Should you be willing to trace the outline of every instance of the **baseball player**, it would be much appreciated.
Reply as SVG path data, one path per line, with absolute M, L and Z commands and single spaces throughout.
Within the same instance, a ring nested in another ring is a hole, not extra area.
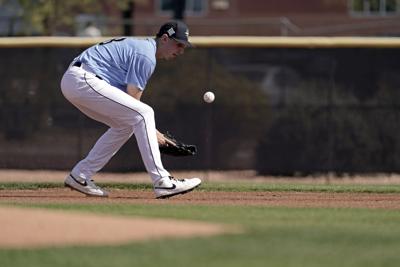
M 199 186 L 201 182 L 200 178 L 182 179 L 175 179 L 163 166 L 160 154 L 159 144 L 163 145 L 167 141 L 165 136 L 156 130 L 154 111 L 150 106 L 140 101 L 142 94 L 145 90 L 148 81 L 154 71 L 157 59 L 171 60 L 184 53 L 185 48 L 190 47 L 188 27 L 182 21 L 170 21 L 161 26 L 156 38 L 138 39 L 129 37 L 117 38 L 94 45 L 75 58 L 63 76 L 61 83 L 62 93 L 70 102 L 90 118 L 106 124 L 109 128 L 98 140 L 86 157 L 75 165 L 71 172 L 65 179 L 65 185 L 87 195 L 104 197 L 109 196 L 107 192 L 95 184 L 92 178 L 112 157 L 133 134 L 136 138 L 144 165 L 152 180 L 155 194 L 158 199 L 188 192 Z

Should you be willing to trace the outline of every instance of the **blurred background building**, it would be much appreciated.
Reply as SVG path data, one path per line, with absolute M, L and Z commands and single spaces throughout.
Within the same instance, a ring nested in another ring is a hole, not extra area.
M 391 36 L 400 34 L 400 15 L 399 11 L 400 1 L 394 0 L 309 0 L 301 2 L 294 0 L 186 0 L 185 19 L 190 24 L 192 34 L 197 35 L 358 35 Z M 172 16 L 171 0 L 155 0 L 143 5 L 138 5 L 135 11 L 134 19 L 138 34 L 149 34 L 146 25 L 158 24 L 158 23 Z
M 159 0 L 86 1 L 84 2 L 75 0 L 68 1 L 54 0 L 30 1 L 8 0 L 0 0 L 0 35 L 74 35 L 83 30 L 87 23 L 93 23 L 105 35 L 153 35 L 159 24 L 173 17 L 184 20 L 190 25 L 191 35 L 221 35 L 292 36 L 347 36 L 351 35 L 364 36 L 398 36 L 400 32 L 400 0 L 310 0 L 301 2 L 294 0 Z

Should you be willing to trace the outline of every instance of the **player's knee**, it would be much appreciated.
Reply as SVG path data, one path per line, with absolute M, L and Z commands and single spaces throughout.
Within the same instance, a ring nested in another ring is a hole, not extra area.
M 147 122 L 154 121 L 154 112 L 153 108 L 145 104 L 143 106 L 142 104 L 140 111 L 135 111 L 128 115 L 123 121 L 123 127 L 131 128 L 135 128 L 137 124 L 147 121 Z
M 148 105 L 144 105 L 141 111 L 141 115 L 145 118 L 143 119 L 153 119 L 154 117 L 154 111 L 152 107 Z

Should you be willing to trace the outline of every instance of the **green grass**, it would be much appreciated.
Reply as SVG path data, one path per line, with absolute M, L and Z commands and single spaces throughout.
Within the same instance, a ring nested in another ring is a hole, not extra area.
M 344 192 L 353 193 L 400 193 L 400 185 L 397 184 L 393 185 L 349 185 L 327 184 L 290 184 L 278 183 L 274 184 L 264 183 L 257 183 L 245 182 L 235 183 L 231 182 L 227 183 L 205 182 L 196 190 L 205 191 L 215 191 L 238 192 L 242 192 L 246 191 L 251 192 L 279 191 L 308 192 L 329 192 L 346 193 Z M 48 188 L 59 188 L 63 187 L 63 183 L 20 183 L 4 182 L 0 184 L 0 192 L 3 190 L 34 190 Z M 97 183 L 101 186 L 110 189 L 146 190 L 152 189 L 151 183 L 137 183 L 133 184 L 125 183 Z
M 43 208 L 129 216 L 139 216 L 197 220 L 238 225 L 245 229 L 244 234 L 226 235 L 205 238 L 171 239 L 134 243 L 118 246 L 69 247 L 57 248 L 12 250 L 13 249 L 0 249 L 0 266 L 4 267 L 91 266 L 99 267 L 152 266 L 172 267 L 185 266 L 191 267 L 258 266 L 328 267 L 332 266 L 379 266 L 398 267 L 400 260 L 400 210 L 317 208 L 291 208 L 256 206 L 208 206 L 184 204 L 179 205 L 161 204 L 57 204 L 53 203 L 43 204 L 18 204 L 10 202 L 6 205 L 21 206 L 28 208 Z M 400 193 L 399 186 L 302 185 L 234 183 L 205 183 L 200 189 L 206 191 L 300 191 Z M 20 188 L 33 189 L 62 186 L 57 184 L 21 184 L 0 184 L 1 188 L 16 189 Z M 151 187 L 146 184 L 132 185 L 118 184 L 108 187 L 147 190 Z

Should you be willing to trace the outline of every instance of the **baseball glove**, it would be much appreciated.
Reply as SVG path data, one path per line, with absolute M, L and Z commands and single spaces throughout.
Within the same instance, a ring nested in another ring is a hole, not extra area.
M 176 140 L 171 134 L 167 132 L 164 136 L 166 139 L 166 143 L 165 145 L 161 145 L 159 146 L 160 150 L 160 152 L 167 155 L 176 156 L 192 156 L 196 154 L 197 152 L 197 147 L 194 145 L 189 145 L 182 142 Z

